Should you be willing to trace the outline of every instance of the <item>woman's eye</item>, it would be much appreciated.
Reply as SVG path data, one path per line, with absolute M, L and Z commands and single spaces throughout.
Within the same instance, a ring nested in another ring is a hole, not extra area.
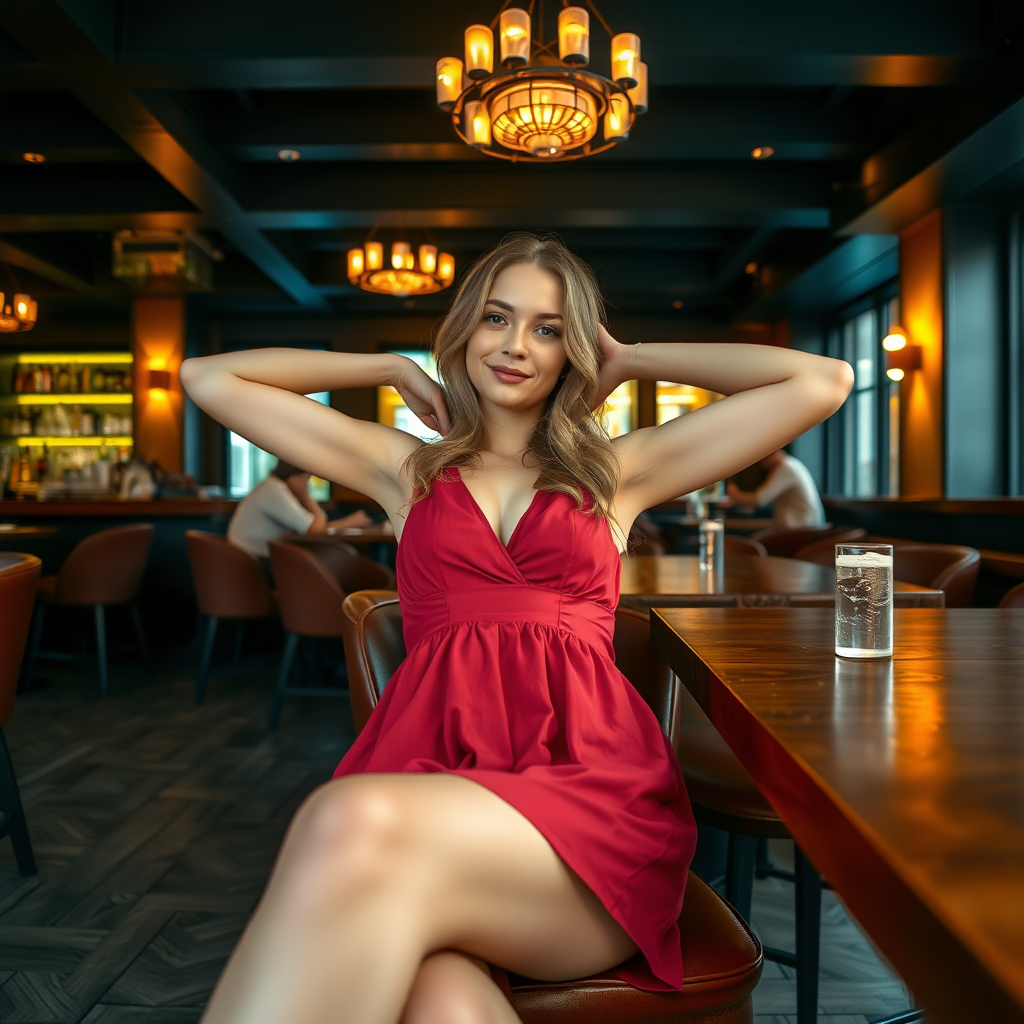
M 500 314 L 494 313 L 487 313 L 484 318 L 485 322 L 497 325 L 504 323 L 504 319 Z
M 542 336 L 546 338 L 556 338 L 560 337 L 560 333 L 557 328 L 549 325 L 541 325 L 538 329 L 539 332 L 543 332 Z

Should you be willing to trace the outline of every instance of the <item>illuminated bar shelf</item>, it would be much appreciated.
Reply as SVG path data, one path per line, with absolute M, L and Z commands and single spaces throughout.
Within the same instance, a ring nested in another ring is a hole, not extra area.
M 0 401 L 13 402 L 20 406 L 65 405 L 132 405 L 133 395 L 127 392 L 66 392 L 56 393 L 48 392 L 46 393 L 24 393 L 0 396 Z
M 132 353 L 128 352 L 117 352 L 113 353 L 18 353 L 14 361 L 21 364 L 75 364 L 122 365 L 132 364 L 134 360 Z
M 133 436 L 125 435 L 54 436 L 22 435 L 16 437 L 17 447 L 95 447 L 105 446 L 114 447 L 133 447 Z

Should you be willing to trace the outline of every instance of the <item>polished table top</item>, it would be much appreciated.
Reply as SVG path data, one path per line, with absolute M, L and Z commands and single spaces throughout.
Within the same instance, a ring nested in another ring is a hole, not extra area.
M 689 555 L 627 557 L 623 559 L 620 591 L 624 604 L 643 608 L 661 605 L 752 607 L 833 605 L 834 599 L 835 575 L 832 569 L 813 563 L 788 558 L 726 555 L 724 579 L 721 588 L 711 588 L 707 573 L 701 574 L 698 557 Z M 894 587 L 894 604 L 898 607 L 916 606 L 941 607 L 944 602 L 943 592 L 896 581 Z
M 906 609 L 895 612 L 895 658 L 872 661 L 839 660 L 833 653 L 833 612 L 828 609 L 679 609 L 654 610 L 651 638 L 743 763 L 807 853 L 902 975 L 934 1021 L 997 1024 L 1024 1021 L 1024 609 Z
M 7 523 L 0 523 L 0 541 L 5 538 L 36 537 L 53 536 L 59 533 L 59 528 L 47 526 L 26 526 Z

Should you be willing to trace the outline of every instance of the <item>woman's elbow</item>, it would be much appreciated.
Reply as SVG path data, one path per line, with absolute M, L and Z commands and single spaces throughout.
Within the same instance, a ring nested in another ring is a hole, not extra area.
M 823 370 L 823 396 L 830 407 L 829 414 L 840 408 L 853 388 L 855 380 L 854 370 L 850 363 L 842 359 L 826 358 Z

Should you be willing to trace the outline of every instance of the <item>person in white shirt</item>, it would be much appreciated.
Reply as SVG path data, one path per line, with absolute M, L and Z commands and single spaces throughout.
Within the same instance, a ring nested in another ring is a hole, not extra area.
M 269 558 L 268 542 L 289 533 L 322 534 L 347 528 L 370 525 L 371 519 L 361 510 L 331 522 L 309 492 L 310 473 L 279 460 L 271 474 L 251 491 L 238 505 L 229 524 L 227 538 L 230 543 L 261 561 Z
M 760 486 L 754 491 L 743 491 L 730 480 L 726 489 L 733 504 L 754 507 L 771 504 L 774 525 L 778 527 L 792 528 L 823 525 L 825 521 L 824 509 L 816 486 L 810 472 L 804 464 L 783 450 L 779 450 L 760 460 L 757 465 L 768 470 L 768 475 Z

